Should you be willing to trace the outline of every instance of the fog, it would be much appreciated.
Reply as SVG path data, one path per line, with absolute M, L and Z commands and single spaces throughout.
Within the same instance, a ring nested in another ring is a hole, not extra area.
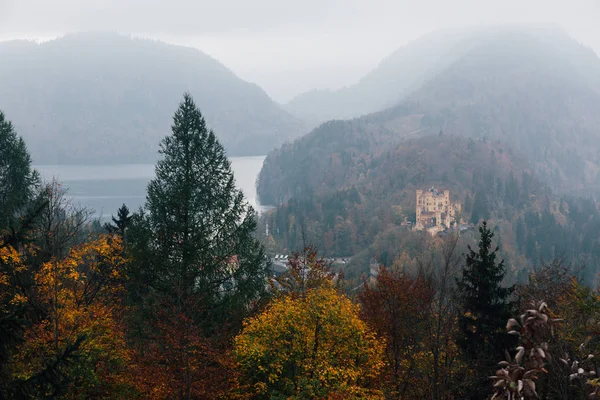
M 45 39 L 76 31 L 107 30 L 153 38 L 199 48 L 221 61 L 243 79 L 258 84 L 276 101 L 285 102 L 303 92 L 316 88 L 337 88 L 351 84 L 377 65 L 381 59 L 400 46 L 426 33 L 441 28 L 510 23 L 548 22 L 557 23 L 576 39 L 600 52 L 600 27 L 596 24 L 600 16 L 600 2 L 596 0 L 551 1 L 535 0 L 522 1 L 514 0 L 492 1 L 470 0 L 445 1 L 441 0 L 410 1 L 356 0 L 308 0 L 300 1 L 256 0 L 251 2 L 244 0 L 174 0 L 167 2 L 156 0 L 0 0 L 0 40 L 19 38 Z

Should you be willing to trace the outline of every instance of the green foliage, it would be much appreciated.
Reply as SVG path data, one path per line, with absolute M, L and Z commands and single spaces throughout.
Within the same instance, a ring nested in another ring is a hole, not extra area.
M 478 224 L 480 220 L 485 219 L 483 220 L 489 219 L 490 215 L 488 208 L 488 203 L 486 194 L 478 191 L 475 195 L 471 213 L 471 219 L 470 219 L 473 224 Z
M 236 186 L 230 163 L 214 133 L 208 130 L 204 119 L 190 95 L 186 94 L 173 118 L 172 133 L 161 142 L 161 159 L 156 166 L 156 178 L 149 183 L 146 208 L 132 219 L 131 239 L 134 262 L 131 273 L 148 293 L 158 293 L 183 304 L 185 299 L 195 298 L 199 306 L 189 310 L 195 322 L 201 321 L 206 329 L 214 328 L 225 320 L 240 322 L 251 302 L 256 300 L 264 288 L 268 268 L 262 247 L 253 236 L 256 226 L 255 214 Z
M 22 211 L 28 202 L 32 199 L 34 190 L 39 181 L 39 177 L 36 171 L 32 170 L 31 165 L 31 159 L 23 139 L 17 136 L 12 124 L 5 117 L 4 113 L 0 110 L 0 211 L 0 230 L 8 228 L 13 222 L 18 213 Z
M 461 299 L 461 313 L 459 317 L 460 334 L 457 343 L 467 360 L 481 368 L 489 369 L 491 374 L 496 359 L 500 358 L 511 341 L 509 336 L 503 331 L 506 321 L 510 316 L 511 310 L 509 299 L 513 288 L 502 287 L 502 282 L 505 275 L 504 261 L 496 262 L 498 248 L 492 248 L 493 232 L 488 228 L 485 220 L 479 228 L 480 236 L 478 251 L 473 250 L 469 245 L 469 252 L 466 256 L 465 266 L 462 272 L 462 276 L 457 280 L 457 286 Z M 480 388 L 481 384 L 475 386 Z
M 126 228 L 128 227 L 131 221 L 132 217 L 127 206 L 124 204 L 117 210 L 117 217 L 112 216 L 112 223 L 106 223 L 103 228 L 109 233 L 119 234 L 122 237 L 124 237 Z

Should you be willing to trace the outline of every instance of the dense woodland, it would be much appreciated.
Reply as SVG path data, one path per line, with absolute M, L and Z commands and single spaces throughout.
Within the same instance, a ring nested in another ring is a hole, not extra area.
M 587 267 L 582 274 L 592 284 L 600 267 L 600 250 L 597 233 L 600 228 L 600 215 L 594 201 L 553 194 L 549 187 L 537 178 L 526 162 L 509 147 L 499 142 L 468 139 L 441 134 L 410 140 L 377 156 L 357 153 L 356 157 L 335 154 L 322 177 L 324 184 L 313 191 L 299 193 L 262 218 L 264 224 L 269 224 L 271 234 L 264 240 L 275 251 L 294 251 L 309 243 L 317 245 L 326 256 L 354 257 L 347 273 L 348 278 L 358 278 L 367 271 L 371 257 L 388 266 L 403 254 L 412 259 L 431 244 L 431 239 L 423 232 L 416 232 L 402 224 L 406 221 L 414 222 L 416 205 L 415 190 L 434 186 L 450 190 L 452 200 L 460 202 L 463 207 L 461 218 L 466 223 L 476 224 L 485 219 L 492 220 L 500 240 L 501 252 L 509 268 L 509 280 L 524 282 L 529 266 L 559 257 Z M 465 244 L 474 244 L 473 231 L 466 231 L 461 238 Z M 312 175 L 305 179 L 321 179 Z
M 92 220 L 88 211 L 73 205 L 58 181 L 42 182 L 32 167 L 26 144 L 1 112 L 0 116 L 0 399 L 70 398 L 77 399 L 466 399 L 504 398 L 587 399 L 598 387 L 593 359 L 599 348 L 600 293 L 579 281 L 580 265 L 557 259 L 527 271 L 521 284 L 506 286 L 507 268 L 497 247 L 502 239 L 484 220 L 496 213 L 490 206 L 494 198 L 506 205 L 504 218 L 521 218 L 517 204 L 525 202 L 532 211 L 535 207 L 522 193 L 545 195 L 546 189 L 525 171 L 506 164 L 487 188 L 476 174 L 446 167 L 447 179 L 474 189 L 470 215 L 479 212 L 482 221 L 468 248 L 456 234 L 419 242 L 412 256 L 388 254 L 389 261 L 357 287 L 310 246 L 292 255 L 284 273 L 274 276 L 264 248 L 256 236 L 256 215 L 237 188 L 223 148 L 188 94 L 173 116 L 172 132 L 161 141 L 155 179 L 148 185 L 146 206 L 131 213 L 124 205 L 106 226 Z M 477 155 L 471 162 L 479 163 L 496 151 L 498 161 L 512 159 L 499 146 L 448 137 L 458 156 L 464 145 Z M 332 208 L 348 207 L 344 224 L 366 199 L 356 187 L 331 196 Z M 551 213 L 522 214 L 527 225 L 516 245 L 526 247 L 533 229 L 546 229 Z M 389 185 L 389 176 L 374 169 L 371 190 L 378 194 L 378 185 Z M 421 183 L 426 176 L 407 174 L 398 189 Z M 585 214 L 585 206 L 564 202 L 557 206 Z M 324 224 L 338 221 L 326 212 L 320 216 Z M 381 165 L 405 159 L 383 156 Z M 387 236 L 390 226 L 373 226 Z M 482 162 L 479 174 L 490 173 Z M 402 208 L 394 218 L 404 218 Z
M 600 61 L 594 53 L 557 31 L 548 36 L 525 30 L 489 30 L 481 35 L 450 35 L 445 41 L 435 35 L 421 40 L 435 42 L 447 50 L 436 56 L 429 55 L 431 70 L 421 72 L 419 85 L 400 102 L 385 110 L 350 120 L 325 122 L 303 137 L 268 154 L 258 180 L 260 201 L 278 207 L 264 218 L 260 226 L 269 225 L 268 249 L 278 252 L 294 252 L 313 242 L 326 256 L 353 257 L 346 276 L 359 280 L 362 273 L 367 273 L 371 259 L 389 266 L 399 255 L 413 258 L 429 245 L 429 237 L 409 230 L 403 222 L 415 222 L 415 190 L 436 187 L 450 190 L 452 200 L 462 203 L 464 222 L 476 225 L 486 219 L 497 233 L 501 253 L 507 264 L 509 282 L 524 282 L 531 266 L 558 258 L 585 266 L 582 275 L 592 285 L 600 268 L 598 232 L 600 218 L 595 201 L 600 183 L 597 132 L 600 102 Z M 475 231 L 468 231 L 462 237 L 463 245 L 476 243 Z M 420 46 L 416 43 L 406 51 L 415 53 Z

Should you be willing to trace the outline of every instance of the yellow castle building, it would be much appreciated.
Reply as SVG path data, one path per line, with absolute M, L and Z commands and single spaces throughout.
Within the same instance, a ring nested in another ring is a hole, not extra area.
M 460 221 L 456 219 L 460 217 L 461 207 L 460 203 L 452 203 L 450 199 L 450 194 L 449 190 L 439 190 L 432 186 L 429 190 L 425 191 L 421 190 L 416 190 L 416 221 L 414 229 L 419 230 L 426 230 L 433 235 L 444 230 L 449 228 Z

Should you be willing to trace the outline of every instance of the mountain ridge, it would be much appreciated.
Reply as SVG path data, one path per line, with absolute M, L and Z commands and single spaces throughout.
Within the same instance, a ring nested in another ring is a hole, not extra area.
M 517 32 L 561 44 L 562 48 L 573 50 L 575 42 L 580 48 L 577 55 L 581 63 L 580 70 L 593 69 L 597 58 L 596 53 L 590 48 L 582 45 L 571 38 L 556 24 L 515 24 L 486 27 L 478 27 L 458 29 L 449 29 L 431 32 L 410 42 L 391 53 L 357 82 L 337 90 L 316 89 L 300 94 L 284 105 L 285 109 L 297 116 L 304 119 L 315 127 L 320 123 L 333 119 L 347 119 L 364 116 L 396 105 L 429 80 L 457 61 L 473 48 L 486 42 L 489 38 L 504 32 Z M 594 76 L 588 76 L 600 92 L 600 74 L 594 70 Z M 581 57 L 581 48 L 585 49 L 586 57 Z
M 168 133 L 172 112 L 177 106 L 184 92 L 191 92 L 209 124 L 230 155 L 261 155 L 304 132 L 304 123 L 283 110 L 257 85 L 244 81 L 212 57 L 196 49 L 168 44 L 154 40 L 130 37 L 114 33 L 95 32 L 70 34 L 58 39 L 41 43 L 8 42 L 0 43 L 0 55 L 4 62 L 0 66 L 0 107 L 13 122 L 17 130 L 28 141 L 35 163 L 75 163 L 153 162 L 156 158 L 160 139 Z
M 558 191 L 567 191 L 570 184 L 585 187 L 600 184 L 600 116 L 596 110 L 600 109 L 600 88 L 594 78 L 600 76 L 600 60 L 596 57 L 589 63 L 590 52 L 573 41 L 564 39 L 568 47 L 555 47 L 553 43 L 519 31 L 506 30 L 490 34 L 448 67 L 433 77 L 396 106 L 352 120 L 326 122 L 305 136 L 269 154 L 260 175 L 258 187 L 261 201 L 278 204 L 291 197 L 296 187 L 301 186 L 306 190 L 314 190 L 326 171 L 328 161 L 333 154 L 354 157 L 356 153 L 372 154 L 403 141 L 406 135 L 435 135 L 441 132 L 479 139 L 503 140 L 526 155 L 542 178 Z M 588 62 L 583 68 L 568 54 L 575 54 Z

